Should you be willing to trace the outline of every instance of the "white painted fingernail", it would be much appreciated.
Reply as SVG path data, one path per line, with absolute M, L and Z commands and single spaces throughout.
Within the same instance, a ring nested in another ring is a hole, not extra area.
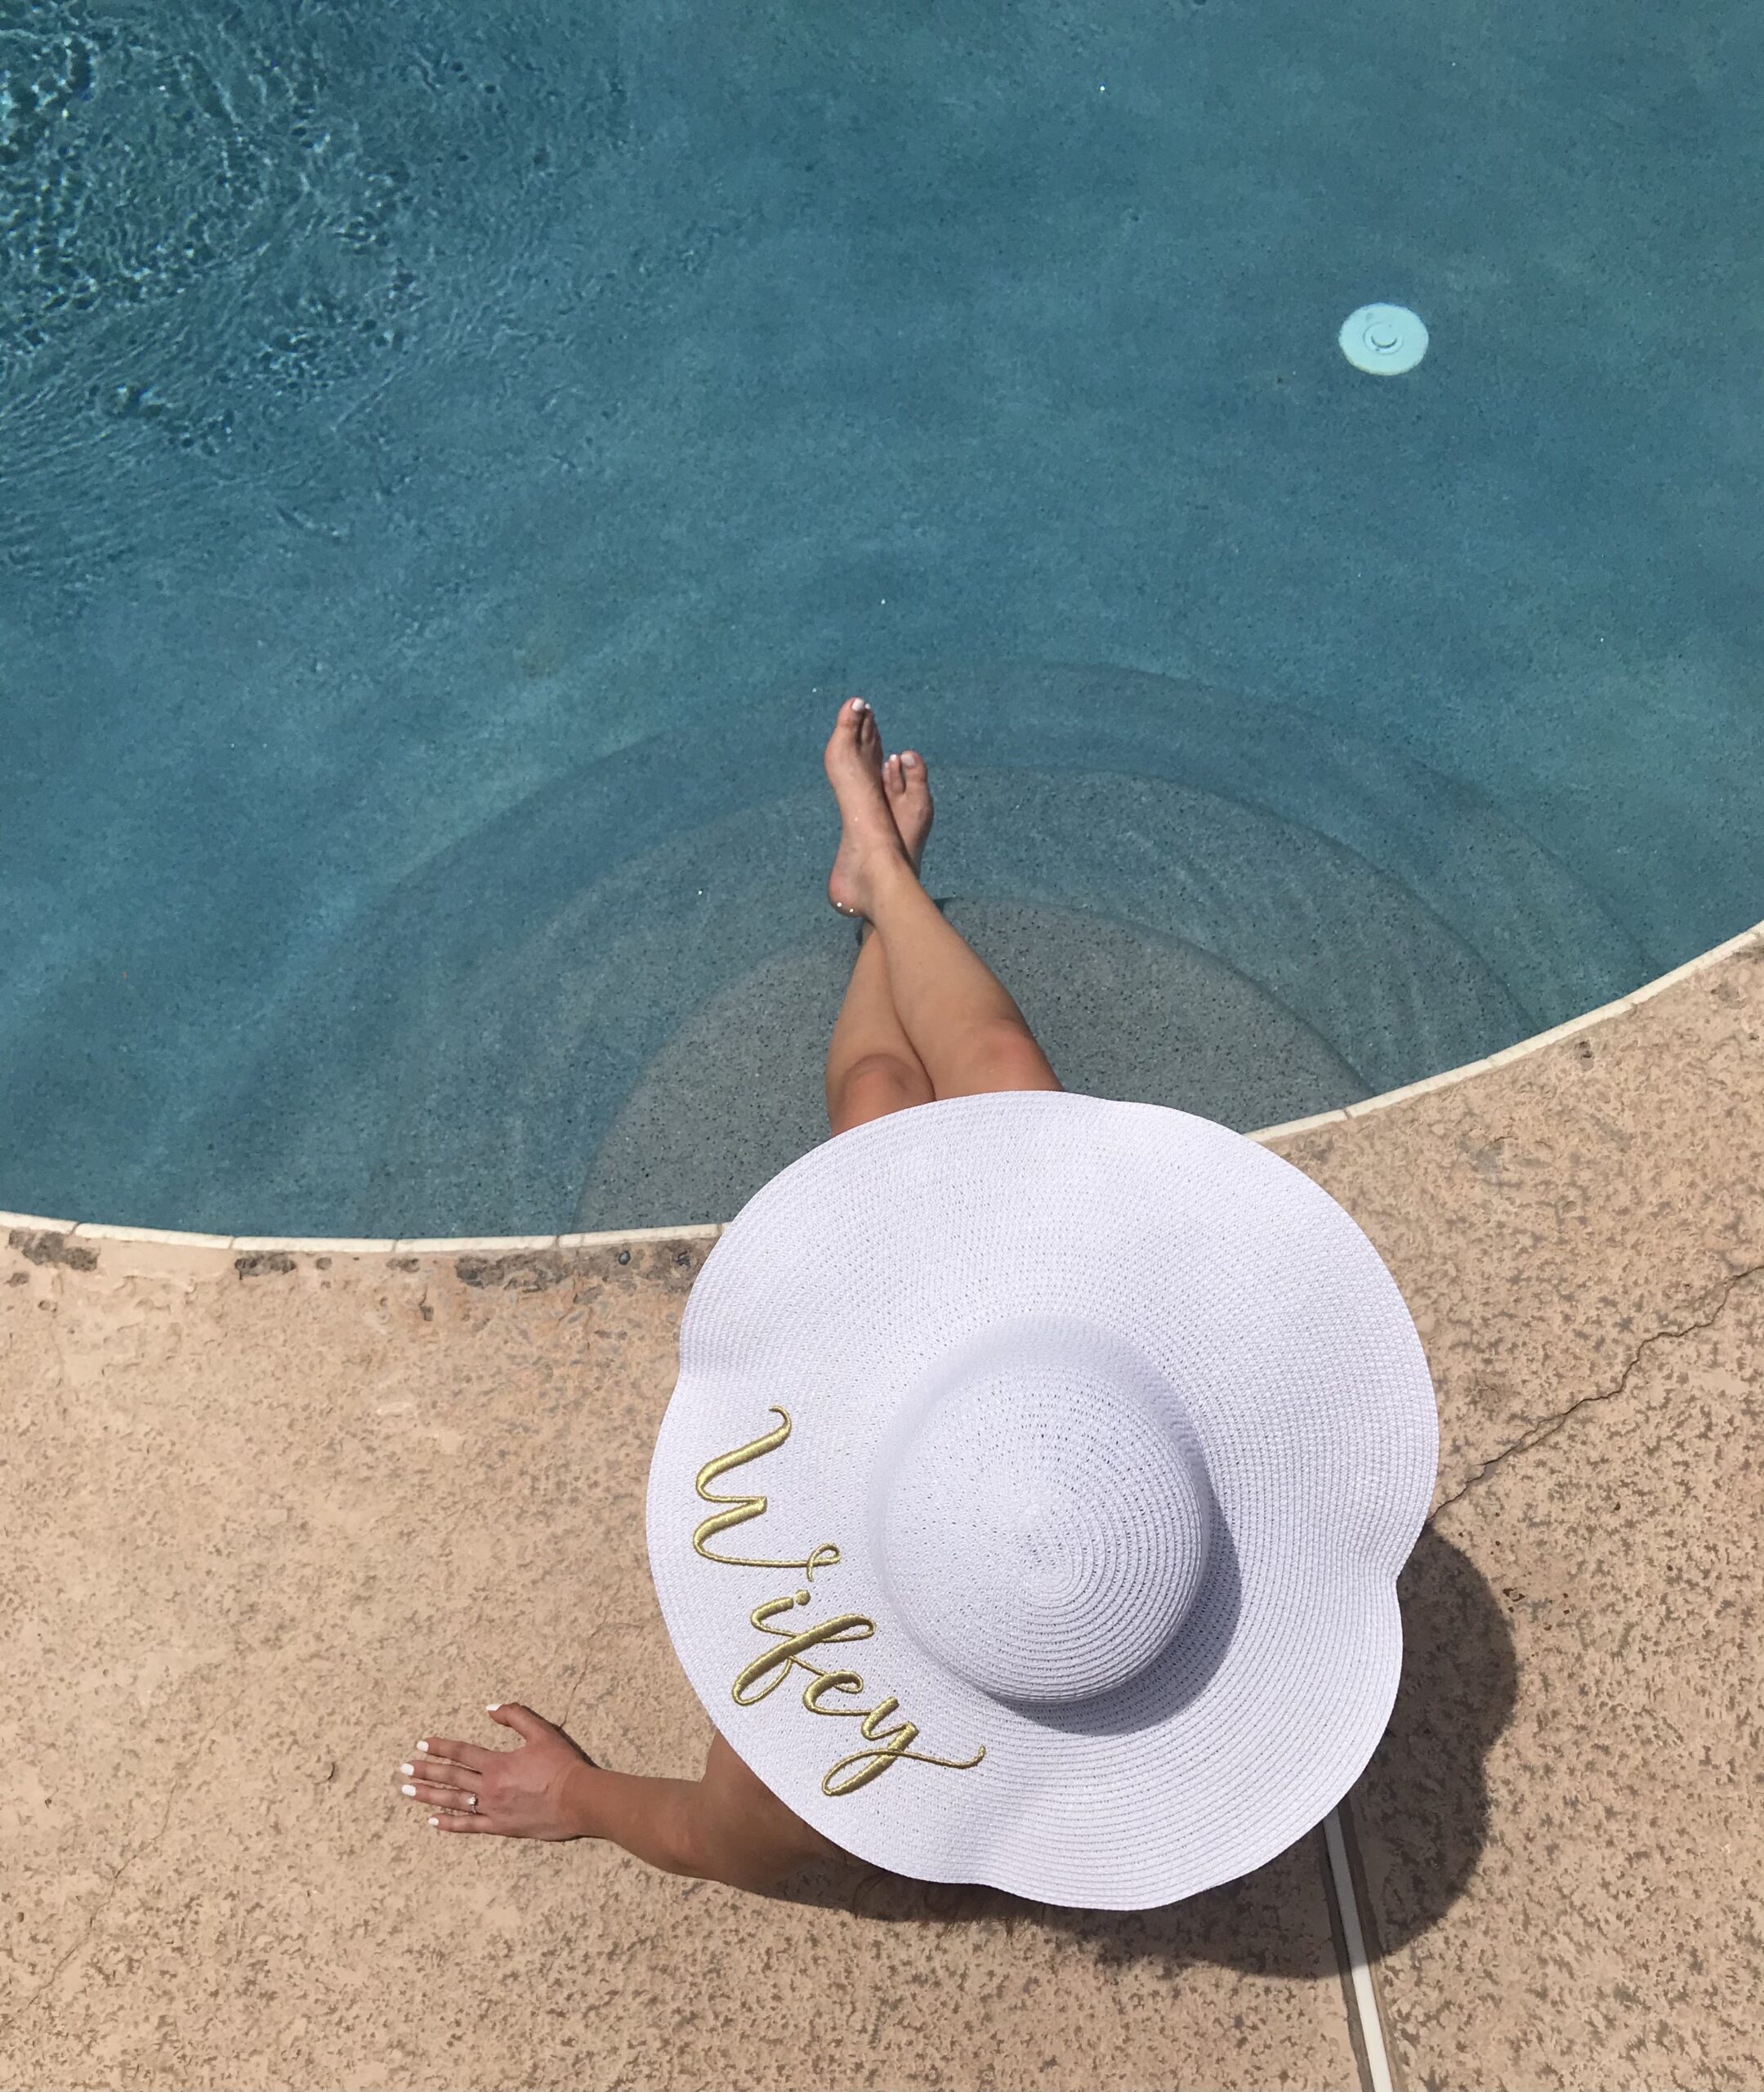
M 406 1782 L 402 1787 L 401 1791 L 407 1797 L 414 1798 L 416 1790 L 414 1786 Z
M 404 1763 L 400 1765 L 399 1768 L 402 1774 L 409 1775 L 413 1774 L 415 1769 L 413 1764 L 410 1763 Z

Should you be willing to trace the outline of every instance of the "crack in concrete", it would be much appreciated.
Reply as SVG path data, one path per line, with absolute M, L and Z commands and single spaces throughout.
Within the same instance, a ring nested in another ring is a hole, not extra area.
M 1721 1285 L 1713 1306 L 1707 1315 L 1681 1325 L 1669 1325 L 1649 1334 L 1638 1343 L 1611 1387 L 1591 1391 L 1529 1428 L 1516 1440 L 1486 1460 L 1430 1514 L 1428 1524 L 1434 1524 L 1509 1459 L 1553 1438 L 1582 1409 L 1620 1397 L 1645 1357 L 1655 1345 L 1706 1330 L 1721 1316 L 1735 1288 L 1764 1270 L 1764 1263 L 1757 1263 L 1731 1274 Z
M 579 1667 L 565 1696 L 562 1710 L 557 1719 L 556 1725 L 560 1729 L 566 1728 L 574 1706 L 575 1697 L 585 1679 L 593 1658 L 592 1639 L 592 1636 L 590 1649 Z
M 156 1848 L 164 1839 L 182 1780 L 226 1718 L 230 1709 L 216 1718 L 173 1773 L 159 1826 L 153 1834 L 139 1845 L 127 1852 L 109 1874 L 108 1888 L 92 1911 L 83 1931 L 16 2011 L 0 2022 L 0 2032 L 11 2032 L 52 1988 L 62 1971 L 84 1950 L 114 1898 L 124 1874 L 136 1862 Z

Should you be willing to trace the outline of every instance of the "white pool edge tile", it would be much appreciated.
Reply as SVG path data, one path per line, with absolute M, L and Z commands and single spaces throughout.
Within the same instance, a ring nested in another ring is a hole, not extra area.
M 237 1236 L 226 1239 L 222 1246 L 239 1254 L 283 1253 L 301 1254 L 389 1255 L 398 1246 L 394 1238 L 323 1238 L 264 1236 Z
M 400 1258 L 419 1255 L 437 1255 L 479 1253 L 492 1243 L 499 1254 L 544 1250 L 556 1247 L 560 1239 L 555 1234 L 489 1237 L 399 1238 L 391 1245 L 392 1253 Z
M 197 1232 L 142 1227 L 131 1227 L 100 1223 L 79 1223 L 65 1231 L 80 1240 L 130 1241 L 222 1250 L 232 1246 L 233 1238 Z
M 559 1249 L 573 1249 L 627 1246 L 647 1241 L 714 1240 L 721 1234 L 727 1223 L 714 1222 L 627 1230 L 560 1235 L 556 1240 Z

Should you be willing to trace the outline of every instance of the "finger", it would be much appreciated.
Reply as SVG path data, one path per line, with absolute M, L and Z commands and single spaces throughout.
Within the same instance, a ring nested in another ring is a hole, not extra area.
M 400 1781 L 399 1791 L 406 1798 L 434 1807 L 482 1813 L 477 1790 L 462 1785 L 425 1779 Z
M 452 1739 L 433 1737 L 419 1740 L 415 1747 L 415 1756 L 433 1762 L 457 1764 L 474 1773 L 481 1772 L 492 1756 L 500 1755 L 486 1750 L 484 1747 Z
M 480 1832 L 491 1830 L 493 1827 L 480 1815 L 461 1812 L 450 1812 L 429 1817 L 430 1827 L 443 1831 L 463 1832 Z
M 430 1788 L 454 1795 L 478 1791 L 480 1776 L 464 1768 L 442 1764 L 429 1765 L 420 1759 L 403 1763 L 398 1768 L 398 1778 L 402 1790 L 409 1795 L 414 1787 Z
M 537 1741 L 560 1734 L 556 1726 L 538 1715 L 531 1709 L 520 1703 L 494 1703 L 485 1709 L 493 1720 L 514 1728 L 525 1741 Z

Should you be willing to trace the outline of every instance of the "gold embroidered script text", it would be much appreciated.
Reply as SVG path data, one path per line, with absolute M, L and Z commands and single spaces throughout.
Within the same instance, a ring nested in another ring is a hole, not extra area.
M 889 1695 L 871 1707 L 828 1705 L 833 1696 L 851 1699 L 866 1692 L 864 1678 L 851 1669 L 826 1669 L 810 1661 L 810 1652 L 867 1640 L 876 1633 L 873 1620 L 848 1611 L 795 1630 L 771 1624 L 778 1616 L 811 1603 L 811 1592 L 805 1589 L 761 1603 L 749 1616 L 754 1627 L 775 1642 L 739 1671 L 730 1692 L 737 1705 L 752 1705 L 771 1692 L 797 1670 L 808 1674 L 802 1702 L 813 1714 L 858 1720 L 868 1748 L 853 1751 L 832 1765 L 821 1780 L 822 1792 L 833 1798 L 856 1791 L 903 1759 L 953 1769 L 972 1769 L 986 1755 L 984 1745 L 969 1759 L 953 1759 L 916 1751 L 918 1727 L 905 1719 L 888 1726 L 899 1710 L 898 1698 Z M 693 1534 L 693 1549 L 703 1559 L 729 1566 L 797 1570 L 811 1585 L 816 1571 L 839 1563 L 838 1547 L 824 1542 L 797 1560 L 733 1557 L 713 1552 L 708 1544 L 714 1536 L 765 1514 L 768 1500 L 762 1495 L 718 1495 L 709 1486 L 729 1472 L 775 1450 L 788 1438 L 793 1426 L 787 1411 L 771 1407 L 779 1424 L 757 1439 L 706 1463 L 695 1477 L 699 1498 L 722 1508 L 700 1522 Z

